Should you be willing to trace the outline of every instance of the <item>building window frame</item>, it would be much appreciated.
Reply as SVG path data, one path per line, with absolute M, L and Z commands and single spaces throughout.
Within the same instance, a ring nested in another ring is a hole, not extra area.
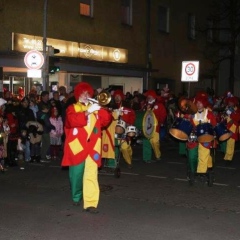
M 157 13 L 158 17 L 158 31 L 162 32 L 169 33 L 170 29 L 170 23 L 169 25 L 170 19 L 170 8 L 165 6 L 158 6 L 158 15 Z
M 121 22 L 122 24 L 132 26 L 132 0 L 121 0 Z
M 90 17 L 92 18 L 93 16 L 93 0 L 80 0 L 79 7 L 79 12 L 81 16 Z

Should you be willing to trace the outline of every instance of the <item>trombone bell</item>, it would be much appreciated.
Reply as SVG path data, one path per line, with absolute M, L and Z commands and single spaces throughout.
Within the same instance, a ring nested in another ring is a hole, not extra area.
M 106 91 L 104 91 L 100 92 L 97 96 L 97 100 L 99 104 L 99 105 L 104 106 L 110 103 L 111 99 L 111 97 L 110 93 Z

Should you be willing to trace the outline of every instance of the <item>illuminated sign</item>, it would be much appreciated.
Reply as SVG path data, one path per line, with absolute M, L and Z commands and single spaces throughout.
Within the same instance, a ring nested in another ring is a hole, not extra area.
M 91 60 L 111 62 L 126 63 L 128 62 L 128 51 L 125 49 L 95 45 L 85 43 L 81 43 L 61 40 L 49 38 L 47 38 L 47 45 L 48 45 L 60 50 L 57 56 L 70 57 L 77 57 Z M 29 35 L 16 33 L 12 33 L 12 50 L 23 52 L 27 52 L 31 50 L 35 50 L 42 51 L 43 49 L 42 37 L 38 36 Z

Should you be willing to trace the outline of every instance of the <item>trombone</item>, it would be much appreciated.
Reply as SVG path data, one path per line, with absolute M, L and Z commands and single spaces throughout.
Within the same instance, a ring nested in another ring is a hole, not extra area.
M 96 99 L 90 98 L 88 98 L 89 101 L 94 103 L 98 103 L 101 106 L 105 106 L 110 103 L 111 99 L 111 97 L 110 93 L 105 90 L 101 91 L 96 97 Z

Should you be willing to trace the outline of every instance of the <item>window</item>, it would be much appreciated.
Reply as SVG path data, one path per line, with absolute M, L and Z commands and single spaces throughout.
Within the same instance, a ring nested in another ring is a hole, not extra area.
M 92 17 L 93 17 L 93 0 L 80 0 L 80 14 L 85 16 Z
M 169 8 L 161 6 L 159 6 L 158 9 L 158 29 L 159 31 L 169 33 Z
M 123 24 L 132 25 L 132 0 L 121 0 L 121 21 Z
M 193 40 L 196 39 L 196 19 L 195 15 L 191 14 L 189 14 L 188 17 L 188 37 Z

